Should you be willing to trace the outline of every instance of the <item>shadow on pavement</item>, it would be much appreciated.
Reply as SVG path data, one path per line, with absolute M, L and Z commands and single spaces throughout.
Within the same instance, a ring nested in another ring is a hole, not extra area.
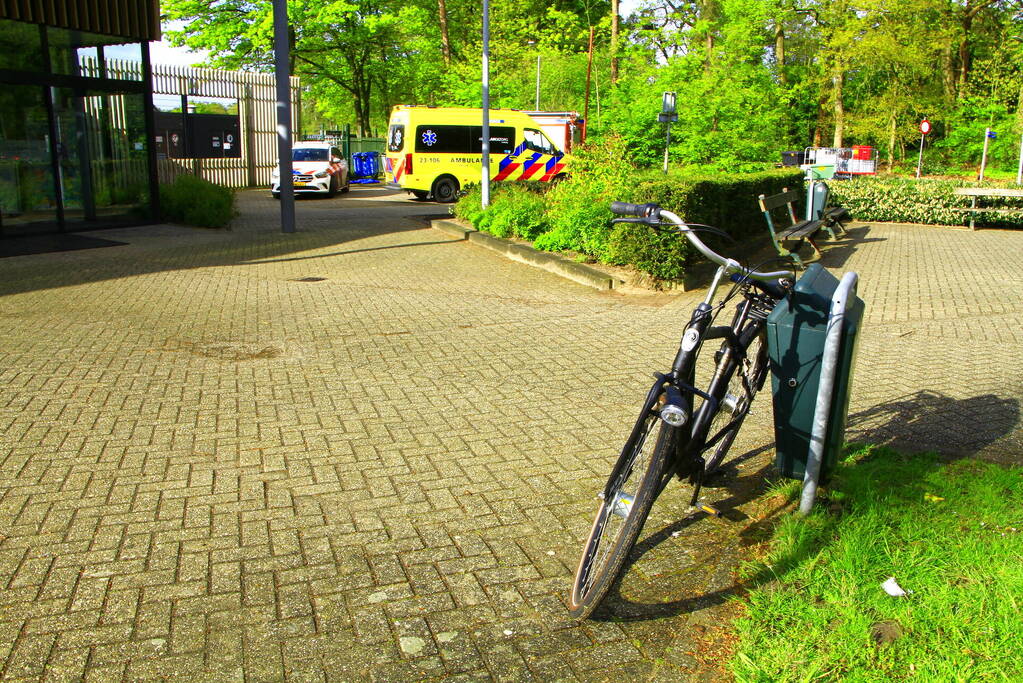
M 0 296 L 83 284 L 160 272 L 288 260 L 286 255 L 332 247 L 354 241 L 389 234 L 418 232 L 429 239 L 417 243 L 413 239 L 405 243 L 298 257 L 293 260 L 339 256 L 402 246 L 436 245 L 461 242 L 456 240 L 437 241 L 435 232 L 424 233 L 429 218 L 438 215 L 438 205 L 407 201 L 404 197 L 383 192 L 361 193 L 354 191 L 342 198 L 296 201 L 297 233 L 281 233 L 279 203 L 263 191 L 242 191 L 237 194 L 238 213 L 229 230 L 216 230 L 164 224 L 92 231 L 87 239 L 118 240 L 121 247 L 115 250 L 94 249 L 81 256 L 60 253 L 36 255 L 7 259 L 5 263 L 6 277 L 0 280 Z
M 845 235 L 836 240 L 821 239 L 818 243 L 824 255 L 819 259 L 822 265 L 833 268 L 841 267 L 865 244 L 887 241 L 887 238 L 874 238 L 868 237 L 870 230 L 870 225 L 859 225 L 848 228 Z
M 956 399 L 937 392 L 923 390 L 879 404 L 849 416 L 847 424 L 846 440 L 887 446 L 906 453 L 933 451 L 947 457 L 967 457 L 1013 432 L 1020 421 L 1020 407 L 1018 399 L 985 394 L 963 399 Z M 1020 464 L 1019 454 L 1012 462 Z
M 970 456 L 1015 430 L 1020 418 L 1019 400 L 987 394 L 959 400 L 932 391 L 921 391 L 849 415 L 845 440 L 889 447 L 907 459 L 922 451 L 938 452 L 946 460 Z M 676 590 L 689 574 L 705 585 L 707 570 L 733 569 L 733 559 L 722 555 L 734 545 L 735 529 L 706 528 L 692 532 L 694 547 L 720 540 L 721 554 L 710 553 L 689 567 L 680 566 L 674 576 L 658 581 L 656 575 L 648 582 L 653 586 L 651 601 L 643 602 L 623 596 L 618 581 L 591 619 L 598 621 L 646 621 L 690 613 L 719 605 L 734 596 L 776 579 L 816 553 L 817 549 L 809 545 L 795 547 L 766 571 L 716 590 L 701 593 L 698 585 L 691 592 Z M 771 443 L 732 459 L 720 478 L 730 494 L 714 503 L 729 521 L 740 523 L 749 519 L 736 509 L 763 495 L 768 489 L 774 463 L 764 466 L 754 474 L 738 478 L 734 477 L 735 465 L 774 448 Z M 622 578 L 637 565 L 636 570 L 641 572 L 643 556 L 707 517 L 703 512 L 669 524 L 637 543 L 622 572 Z M 779 514 L 791 505 L 784 501 L 738 532 L 740 543 L 757 543 L 768 539 Z M 673 591 L 686 593 L 681 599 L 657 602 L 652 598 Z M 893 485 L 881 481 L 878 486 Z M 1012 462 L 1020 464 L 1018 455 Z

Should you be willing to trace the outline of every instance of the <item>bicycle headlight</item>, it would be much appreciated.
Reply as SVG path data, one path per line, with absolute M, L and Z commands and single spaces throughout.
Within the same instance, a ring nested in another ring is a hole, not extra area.
M 660 417 L 664 422 L 673 427 L 682 427 L 688 420 L 688 413 L 680 406 L 672 404 L 666 404 L 660 412 Z
M 662 420 L 670 426 L 675 427 L 681 427 L 687 423 L 689 415 L 684 403 L 679 389 L 674 385 L 670 385 L 665 389 L 664 402 L 659 413 Z

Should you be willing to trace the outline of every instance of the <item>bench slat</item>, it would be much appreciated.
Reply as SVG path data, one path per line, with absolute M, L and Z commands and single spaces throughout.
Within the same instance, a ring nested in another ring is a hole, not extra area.
M 798 223 L 777 233 L 778 239 L 784 241 L 800 240 L 812 236 L 821 229 L 822 220 L 812 220 Z
M 765 212 L 770 211 L 778 207 L 800 200 L 803 194 L 797 190 L 791 190 L 768 197 L 762 194 L 759 198 L 759 203 L 761 210 Z

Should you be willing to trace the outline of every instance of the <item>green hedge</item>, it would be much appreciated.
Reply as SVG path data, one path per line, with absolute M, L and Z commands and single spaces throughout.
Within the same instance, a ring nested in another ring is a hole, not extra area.
M 208 228 L 222 228 L 227 226 L 236 214 L 234 207 L 234 191 L 193 175 L 180 175 L 173 182 L 160 185 L 160 207 L 163 220 Z
M 943 225 L 963 225 L 969 215 L 951 209 L 970 206 L 970 198 L 953 194 L 954 189 L 960 187 L 1017 187 L 1005 182 L 969 182 L 961 180 L 931 179 L 920 179 L 899 177 L 868 176 L 845 181 L 829 181 L 833 202 L 848 209 L 851 215 L 858 221 L 877 221 Z M 997 214 L 979 215 L 984 223 L 1012 226 L 1023 226 L 1023 217 L 1006 216 Z M 1004 200 L 1008 206 L 1020 206 L 1019 200 Z
M 482 211 L 478 188 L 471 188 L 454 208 L 454 213 L 478 229 L 503 237 L 513 236 L 532 241 L 536 248 L 551 251 L 576 251 L 603 263 L 632 266 L 663 280 L 681 280 L 688 265 L 703 257 L 692 253 L 683 236 L 671 231 L 656 231 L 636 223 L 611 225 L 610 203 L 617 200 L 638 203 L 654 202 L 673 211 L 689 222 L 711 225 L 729 233 L 739 243 L 765 240 L 768 231 L 757 205 L 757 195 L 779 193 L 783 187 L 802 188 L 802 172 L 789 169 L 733 176 L 687 176 L 637 172 L 628 162 L 623 141 L 609 137 L 579 153 L 573 161 L 570 178 L 553 186 L 515 183 L 495 186 L 491 207 Z M 736 244 L 706 236 L 705 241 L 717 250 L 734 254 Z

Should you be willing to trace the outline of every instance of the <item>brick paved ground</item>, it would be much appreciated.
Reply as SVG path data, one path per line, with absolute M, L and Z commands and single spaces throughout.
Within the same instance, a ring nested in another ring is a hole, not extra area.
M 136 680 L 171 676 L 185 680 L 531 679 L 720 678 L 706 653 L 725 635 L 714 626 L 734 588 L 733 563 L 750 521 L 677 521 L 682 488 L 655 507 L 639 561 L 603 619 L 576 625 L 566 615 L 563 599 L 599 485 L 653 371 L 670 360 L 693 295 L 637 297 L 602 294 L 447 237 L 401 215 L 437 213 L 439 208 L 357 188 L 350 199 L 299 202 L 300 233 L 284 237 L 275 226 L 277 204 L 259 192 L 244 192 L 234 232 L 216 232 L 164 226 L 101 233 L 128 246 L 3 259 L 0 272 L 0 677 L 13 680 Z M 1018 462 L 1023 330 L 1023 261 L 1003 257 L 1019 252 L 1023 234 L 999 231 L 971 232 L 913 226 L 872 226 L 828 250 L 828 264 L 860 271 L 867 310 L 849 437 Z M 772 442 L 764 405 L 743 434 L 741 477 L 709 492 L 740 510 L 750 510 Z

